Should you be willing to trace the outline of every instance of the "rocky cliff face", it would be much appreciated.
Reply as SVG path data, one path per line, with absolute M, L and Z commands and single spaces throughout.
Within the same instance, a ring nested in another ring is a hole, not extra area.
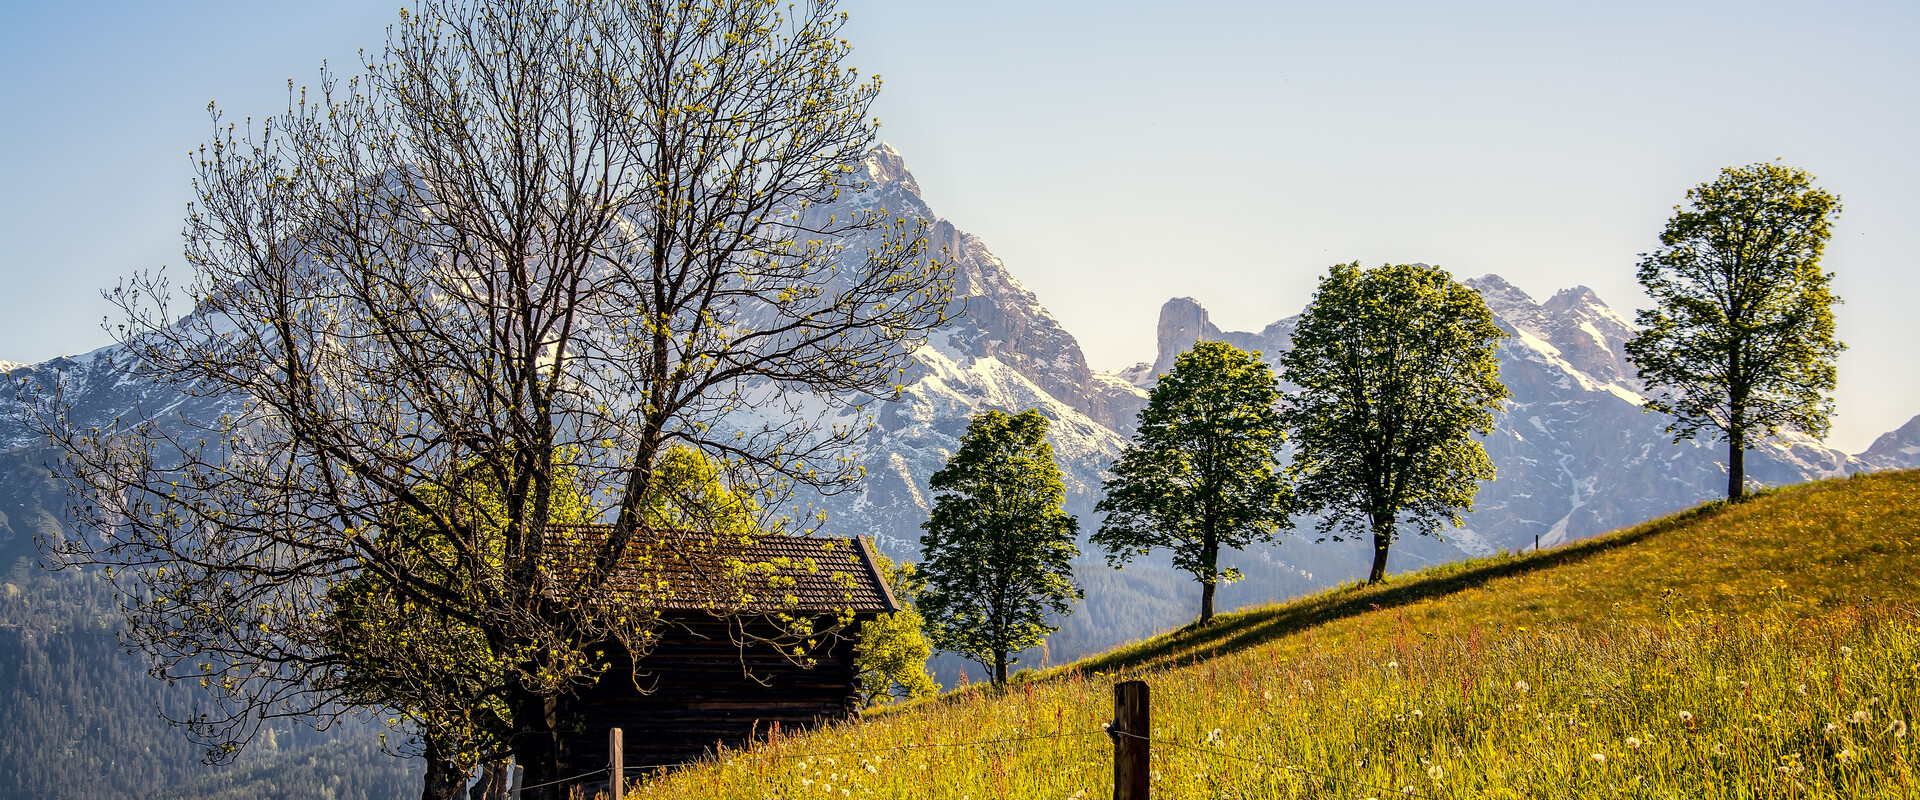
M 918 352 L 899 398 L 867 405 L 875 423 L 855 455 L 868 479 L 853 492 L 802 500 L 827 513 L 831 533 L 869 535 L 894 556 L 916 557 L 919 529 L 931 504 L 926 482 L 954 450 L 970 418 L 983 410 L 1037 408 L 1052 421 L 1052 440 L 1067 486 L 1069 509 L 1091 533 L 1105 470 L 1129 438 L 1149 387 L 1178 354 L 1200 339 L 1225 340 L 1274 360 L 1289 347 L 1297 317 L 1282 318 L 1258 332 L 1221 331 L 1192 298 L 1171 299 L 1160 313 L 1157 359 L 1111 375 L 1090 370 L 1076 340 L 981 240 L 933 213 L 900 154 L 884 146 L 863 163 L 870 188 L 836 204 L 929 220 L 931 247 L 956 266 L 956 315 Z M 1391 568 L 1401 570 L 1493 551 L 1559 543 L 1637 522 L 1719 495 L 1725 484 L 1721 445 L 1671 442 L 1661 417 L 1640 411 L 1643 391 L 1621 349 L 1633 326 L 1583 286 L 1538 302 L 1494 275 L 1470 280 L 1510 335 L 1500 352 L 1502 376 L 1513 395 L 1486 445 L 1499 471 L 1462 527 L 1438 539 L 1414 537 L 1397 544 Z M 1088 599 L 1052 642 L 1055 661 L 1189 621 L 1197 608 L 1197 589 L 1189 577 L 1152 558 L 1114 573 L 1089 551 L 1079 573 Z M 210 419 L 222 411 L 221 401 L 187 397 L 162 384 L 130 376 L 116 364 L 116 348 L 9 370 L 9 381 L 43 389 L 61 375 L 77 421 L 105 426 L 137 409 L 175 419 Z M 23 408 L 8 392 L 0 395 L 0 568 L 33 554 L 32 535 L 59 535 L 63 497 L 45 468 L 47 453 L 18 415 Z M 1226 557 L 1248 580 L 1221 590 L 1222 607 L 1286 597 L 1357 577 L 1368 563 L 1364 544 L 1316 543 L 1309 533 Z M 1761 447 L 1748 456 L 1750 475 L 1763 483 L 1785 483 L 1858 471 L 1920 466 L 1920 417 L 1853 457 L 1801 437 Z

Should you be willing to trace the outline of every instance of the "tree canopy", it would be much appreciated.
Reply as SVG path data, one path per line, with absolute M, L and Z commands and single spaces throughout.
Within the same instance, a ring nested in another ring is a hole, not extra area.
M 1834 410 L 1835 360 L 1845 346 L 1835 339 L 1831 278 L 1819 262 L 1841 204 L 1838 197 L 1813 186 L 1814 176 L 1794 167 L 1763 163 L 1722 170 L 1718 179 L 1687 191 L 1688 208 L 1677 207 L 1661 234 L 1661 248 L 1642 257 L 1637 276 L 1656 306 L 1637 313 L 1640 332 L 1624 347 L 1649 390 L 1656 393 L 1645 408 L 1674 415 L 1667 429 L 1677 441 L 1694 438 L 1709 427 L 1728 444 L 1728 498 L 1737 501 L 1745 497 L 1744 452 L 1749 446 L 1788 430 L 1824 437 Z
M 1290 492 L 1278 463 L 1285 435 L 1278 412 L 1279 394 L 1276 379 L 1262 358 L 1225 342 L 1201 341 L 1177 357 L 1171 370 L 1158 380 L 1138 418 L 1138 434 L 1114 464 L 1097 510 L 1107 515 L 1091 541 L 1106 550 L 1109 562 L 1122 563 L 1155 549 L 1169 550 L 1175 567 L 1193 574 L 1202 587 L 1199 625 L 1212 622 L 1216 584 L 1238 580 L 1238 571 L 1219 564 L 1220 548 L 1241 548 L 1259 541 L 1273 541 L 1273 534 L 1289 522 Z
M 1400 522 L 1411 523 L 1422 535 L 1435 534 L 1443 523 L 1460 524 L 1460 512 L 1471 508 L 1479 482 L 1494 479 L 1494 465 L 1473 435 L 1492 432 L 1495 412 L 1508 394 L 1498 375 L 1497 345 L 1505 337 L 1479 295 L 1434 266 L 1401 264 L 1364 270 L 1356 263 L 1333 266 L 1295 328 L 1292 348 L 1281 359 L 1283 380 L 1299 388 L 1287 397 L 1281 414 L 1297 448 L 1290 468 L 1301 513 L 1321 514 L 1320 532 L 1340 540 L 1345 532 L 1370 532 L 1374 553 L 1369 582 L 1381 581 Z
M 991 410 L 973 417 L 958 449 L 929 482 L 935 501 L 921 541 L 927 585 L 918 602 L 935 647 L 962 655 L 988 669 L 994 682 L 1004 684 L 1019 651 L 1038 645 L 1056 628 L 1045 620 L 1048 613 L 1065 614 L 1083 594 L 1072 582 L 1072 559 L 1077 556 L 1077 521 L 1063 511 L 1064 489 L 1047 435 L 1048 421 L 1034 409 L 1015 414 Z
M 125 313 L 114 331 L 130 372 L 193 395 L 228 400 L 224 417 L 185 421 L 155 409 L 103 432 L 64 424 L 48 400 L 85 532 L 54 555 L 65 564 L 107 564 L 132 601 L 127 636 L 164 674 L 198 679 L 209 662 L 216 703 L 192 730 L 225 754 L 272 716 L 326 716 L 340 696 L 320 689 L 338 657 L 327 637 L 327 587 L 367 570 L 426 612 L 470 625 L 513 659 L 505 703 L 516 758 L 535 785 L 560 777 L 551 699 L 592 672 L 597 641 L 644 639 L 650 614 L 601 615 L 591 600 L 648 530 L 648 506 L 660 496 L 662 455 L 678 445 L 710 457 L 733 489 L 753 494 L 764 532 L 806 522 L 778 518 L 783 499 L 798 486 L 833 492 L 858 477 L 844 449 L 863 432 L 847 398 L 890 396 L 899 368 L 948 308 L 952 271 L 926 254 L 922 224 L 871 206 L 834 211 L 826 205 L 862 188 L 859 165 L 877 142 L 869 111 L 879 84 L 841 66 L 849 50 L 834 3 L 428 0 L 403 15 L 356 76 L 328 74 L 259 127 L 226 125 L 195 156 L 197 196 L 184 231 L 191 278 L 178 293 L 162 272 L 135 274 L 108 295 Z M 581 568 L 553 573 L 548 527 L 562 517 L 563 475 L 613 528 Z M 380 543 L 383 526 L 404 508 L 443 557 L 419 561 Z M 499 526 L 466 525 L 457 511 L 498 502 Z M 183 317 L 168 302 L 179 295 L 193 304 Z

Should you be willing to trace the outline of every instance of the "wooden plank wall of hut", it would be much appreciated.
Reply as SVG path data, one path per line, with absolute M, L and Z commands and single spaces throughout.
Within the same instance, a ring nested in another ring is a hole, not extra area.
M 784 733 L 851 716 L 858 706 L 854 644 L 851 640 L 826 641 L 815 652 L 811 669 L 794 664 L 765 644 L 737 647 L 725 622 L 702 616 L 686 618 L 665 628 L 662 638 L 642 661 L 639 682 L 647 691 L 636 690 L 624 650 L 612 659 L 612 668 L 597 683 L 561 705 L 564 770 L 582 773 L 608 764 L 608 734 L 611 727 L 623 728 L 626 764 L 631 767 L 668 766 L 692 761 L 714 750 L 717 743 L 735 749 L 756 738 L 764 739 L 776 721 Z

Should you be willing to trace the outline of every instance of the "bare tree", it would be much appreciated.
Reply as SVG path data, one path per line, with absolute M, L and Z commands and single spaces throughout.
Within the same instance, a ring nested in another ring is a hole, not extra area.
M 796 486 L 834 492 L 856 476 L 842 449 L 865 427 L 854 398 L 886 395 L 909 353 L 942 318 L 951 294 L 950 270 L 926 254 L 919 224 L 871 207 L 829 213 L 827 204 L 858 188 L 858 164 L 876 143 L 869 108 L 879 85 L 842 66 L 844 16 L 823 2 L 426 0 L 390 29 L 387 47 L 345 80 L 330 73 L 260 127 L 227 125 L 197 156 L 196 202 L 186 224 L 192 314 L 176 320 L 164 274 L 136 274 L 108 294 L 126 314 L 115 330 L 132 373 L 197 396 L 231 399 L 231 413 L 217 420 L 175 419 L 156 409 L 103 431 L 63 424 L 53 397 L 50 430 L 66 449 L 82 537 L 55 549 L 65 565 L 103 564 L 128 598 L 128 639 L 154 658 L 158 675 L 204 681 L 216 702 L 192 728 L 220 754 L 234 752 L 266 718 L 337 713 L 344 660 L 329 643 L 330 588 L 369 572 L 415 609 L 469 626 L 507 674 L 500 687 L 512 751 L 535 784 L 556 779 L 554 699 L 597 675 L 596 643 L 615 640 L 642 651 L 652 625 L 647 596 L 609 594 L 608 579 L 647 536 L 645 507 L 660 489 L 655 467 L 670 447 L 684 446 L 716 460 L 731 487 L 755 493 L 766 531 L 793 526 L 776 513 Z M 614 525 L 588 558 L 558 570 L 549 531 L 566 482 Z M 389 540 L 396 509 L 419 521 L 414 543 Z

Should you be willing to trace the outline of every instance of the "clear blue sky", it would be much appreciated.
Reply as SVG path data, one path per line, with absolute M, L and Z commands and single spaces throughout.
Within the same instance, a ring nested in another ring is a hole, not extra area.
M 857 67 L 883 75 L 883 137 L 904 152 L 935 210 L 986 241 L 1080 339 L 1096 369 L 1151 359 L 1157 307 L 1170 296 L 1195 296 L 1224 328 L 1254 329 L 1299 310 L 1329 263 L 1426 260 L 1468 277 L 1495 271 L 1542 299 L 1560 288 L 1585 283 L 1626 314 L 1642 302 L 1632 270 L 1685 190 L 1728 166 L 1778 158 L 1811 171 L 1847 205 L 1826 259 L 1843 297 L 1840 413 L 1831 442 L 1854 452 L 1920 410 L 1920 269 L 1920 3 L 1615 2 L 1611 3 L 1057 3 L 1040 0 L 938 4 L 847 0 Z M 323 58 L 350 65 L 359 48 L 378 48 L 399 3 L 13 3 L 0 8 L 0 359 L 32 362 L 105 344 L 98 291 L 134 268 L 180 263 L 178 230 L 190 194 L 187 152 L 210 133 L 204 105 L 215 99 L 234 116 L 266 116 L 285 107 L 287 78 L 309 84 Z

